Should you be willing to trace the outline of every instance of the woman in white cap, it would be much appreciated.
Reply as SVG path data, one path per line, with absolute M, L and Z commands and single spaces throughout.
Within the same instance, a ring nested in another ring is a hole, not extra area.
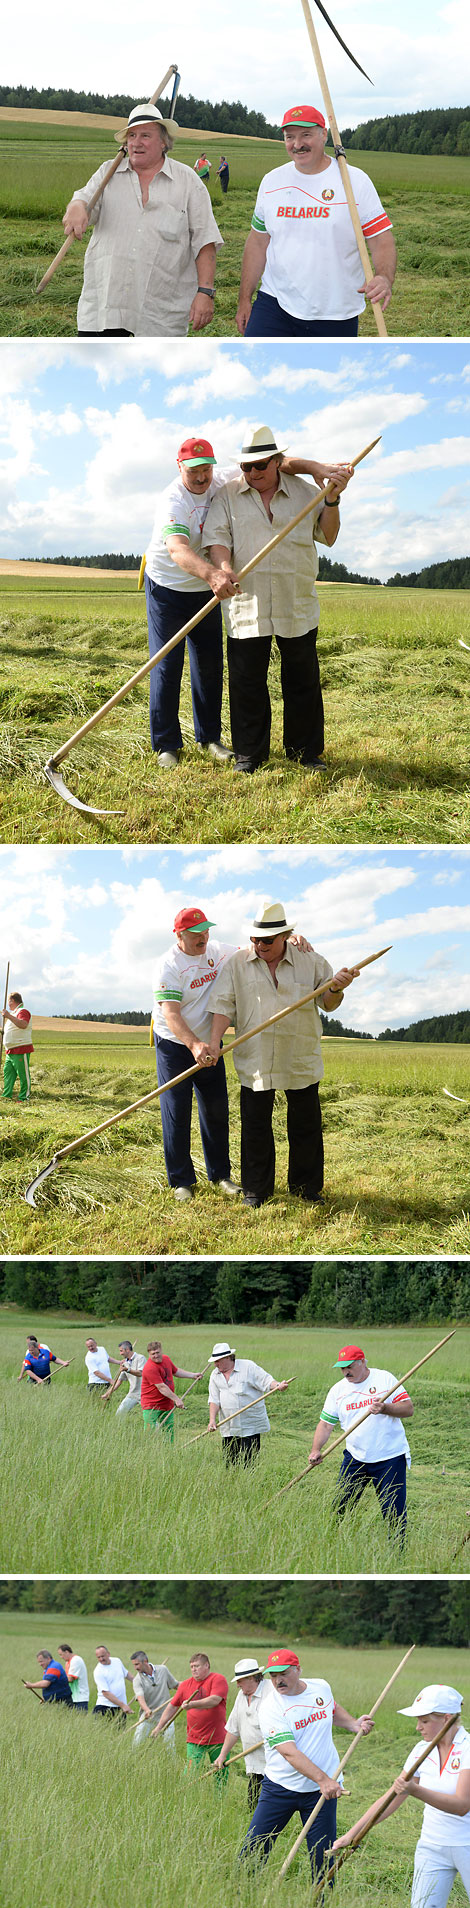
M 209 1383 L 209 1429 L 215 1432 L 219 1423 L 226 1462 L 249 1464 L 259 1453 L 261 1435 L 271 1430 L 264 1398 L 270 1392 L 287 1389 L 288 1380 L 279 1381 L 252 1360 L 238 1358 L 234 1349 L 226 1342 L 215 1343 L 211 1356 L 212 1370 Z M 253 1409 L 245 1409 L 243 1418 L 236 1416 L 237 1412 L 250 1405 Z M 224 1419 L 232 1420 L 224 1431 Z
M 232 740 L 238 771 L 251 773 L 269 758 L 271 718 L 268 672 L 273 636 L 280 652 L 283 707 L 283 740 L 286 756 L 313 770 L 323 768 L 324 720 L 316 642 L 319 619 L 319 604 L 315 586 L 318 570 L 317 541 L 331 548 L 339 535 L 339 498 L 352 476 L 351 466 L 345 465 L 328 482 L 328 494 L 280 545 L 252 571 L 225 607 Z M 205 524 L 205 542 L 216 570 L 238 571 L 250 560 L 316 496 L 311 486 L 283 466 L 285 451 L 278 446 L 270 428 L 264 424 L 247 432 L 240 456 L 241 477 L 229 483 L 212 501 Z
M 95 228 L 85 256 L 84 283 L 78 307 L 79 336 L 185 336 L 190 322 L 195 332 L 209 325 L 213 316 L 216 253 L 223 242 L 212 211 L 209 193 L 191 168 L 170 158 L 175 120 L 164 120 L 155 104 L 142 102 L 131 111 L 126 135 L 127 151 L 93 211 L 89 213 L 89 202 L 108 169 L 106 162 L 72 198 L 63 217 L 65 233 L 81 239 L 90 223 Z
M 227 1720 L 224 1742 L 214 1765 L 215 1769 L 221 1769 L 229 1756 L 235 1743 L 240 1740 L 245 1757 L 245 1765 L 248 1778 L 247 1797 L 250 1813 L 254 1810 L 258 1801 L 266 1765 L 264 1743 L 259 1726 L 258 1717 L 261 1700 L 267 1689 L 267 1682 L 262 1668 L 255 1657 L 247 1657 L 237 1662 L 232 1680 L 237 1686 L 237 1696 L 232 1710 Z
M 417 1733 L 423 1743 L 431 1742 L 446 1719 L 449 1726 L 441 1741 L 421 1764 L 416 1776 L 407 1781 L 405 1776 L 416 1760 L 416 1748 L 410 1752 L 401 1774 L 394 1783 L 395 1798 L 379 1820 L 386 1821 L 409 1797 L 425 1804 L 420 1837 L 416 1848 L 411 1903 L 413 1908 L 445 1908 L 455 1879 L 459 1875 L 470 1900 L 470 1736 L 459 1720 L 463 1698 L 453 1686 L 442 1684 L 433 1684 L 422 1688 L 413 1704 L 397 1713 L 417 1719 Z M 358 1828 L 366 1825 L 372 1815 L 370 1810 L 342 1837 L 338 1838 L 334 1848 L 347 1846 Z
M 275 1148 L 272 1124 L 276 1088 L 286 1091 L 289 1153 L 288 1178 L 289 1191 L 310 1203 L 322 1203 L 323 1169 L 323 1140 L 318 1085 L 324 1071 L 321 1050 L 322 1026 L 315 1001 L 253 1037 L 234 1051 L 234 1061 L 241 1085 L 241 1174 L 244 1202 L 258 1208 L 273 1194 L 275 1180 Z M 312 948 L 307 952 L 292 944 L 293 924 L 288 924 L 282 903 L 274 902 L 261 907 L 253 924 L 250 946 L 229 957 L 210 994 L 213 1016 L 210 1048 L 215 1062 L 225 1030 L 232 1024 L 239 1035 L 259 1026 L 283 1008 L 299 1001 L 323 982 L 331 981 L 321 998 L 321 1009 L 338 1011 L 344 992 L 360 970 L 343 968 L 334 977 L 329 962 Z

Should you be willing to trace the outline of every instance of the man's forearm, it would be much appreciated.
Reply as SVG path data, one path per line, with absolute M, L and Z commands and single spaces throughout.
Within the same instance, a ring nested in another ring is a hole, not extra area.
M 368 241 L 375 275 L 387 277 L 392 288 L 396 273 L 397 259 L 396 245 L 391 231 L 387 231 Z
M 204 287 L 213 288 L 214 284 L 216 263 L 216 249 L 214 243 L 209 243 L 201 248 L 196 260 L 196 266 L 198 283 L 198 287 Z
M 184 572 L 210 584 L 213 566 L 194 550 L 184 537 L 170 537 L 165 539 L 167 549 L 172 561 Z
M 241 272 L 239 300 L 240 303 L 252 297 L 264 270 L 269 240 L 267 235 L 257 234 L 253 229 L 249 235 L 244 249 Z
M 337 1011 L 343 1000 L 344 994 L 342 990 L 334 991 L 330 988 L 324 993 L 321 1005 L 326 1012 L 333 1011 Z

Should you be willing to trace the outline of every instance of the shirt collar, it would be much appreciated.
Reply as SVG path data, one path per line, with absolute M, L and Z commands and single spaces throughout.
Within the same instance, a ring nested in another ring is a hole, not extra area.
M 127 151 L 118 170 L 126 169 L 135 174 L 138 183 L 140 185 L 139 176 L 135 169 L 131 166 Z M 159 173 L 165 172 L 170 177 L 172 176 L 171 157 L 167 151 L 165 154 L 163 166 L 159 169 Z M 150 183 L 152 187 L 159 174 L 155 174 Z

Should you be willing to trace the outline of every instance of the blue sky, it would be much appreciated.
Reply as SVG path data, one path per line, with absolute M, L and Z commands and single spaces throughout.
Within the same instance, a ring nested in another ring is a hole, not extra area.
M 237 0 L 236 31 L 230 10 L 221 10 L 220 0 L 206 0 L 203 9 L 182 0 L 171 25 L 164 10 L 161 22 L 149 0 L 134 0 L 131 12 L 126 0 L 113 0 L 112 10 L 96 8 L 95 0 L 82 0 L 79 16 L 65 11 L 61 0 L 48 0 L 46 33 L 43 10 L 25 0 L 22 9 L 6 9 L 2 32 L 2 68 L 8 85 L 73 86 L 106 94 L 125 91 L 145 99 L 154 91 L 170 62 L 179 61 L 183 93 L 212 100 L 238 99 L 263 111 L 268 120 L 279 120 L 286 105 L 320 98 L 300 0 L 257 0 Z M 412 0 L 393 0 L 332 0 L 327 8 L 344 39 L 375 84 L 368 86 L 337 44 L 312 1 L 316 28 L 339 122 L 342 126 L 388 112 L 413 111 L 429 105 L 465 104 L 470 96 L 468 0 Z
M 349 459 L 381 431 L 382 442 L 356 475 L 343 506 L 341 534 L 334 554 L 352 568 L 382 577 L 449 556 L 468 554 L 470 543 L 470 347 L 468 342 L 446 341 L 383 345 L 376 340 L 335 343 L 264 345 L 244 342 L 132 340 L 126 346 L 36 339 L 0 342 L 0 558 L 115 551 L 141 553 L 150 535 L 156 495 L 174 476 L 177 447 L 191 429 L 211 437 L 221 465 L 237 455 L 246 426 L 269 421 L 283 445 L 304 454 Z
M 281 899 L 290 917 L 336 968 L 393 942 L 392 952 L 355 985 L 348 997 L 346 1023 L 371 1032 L 470 1004 L 470 849 L 283 848 L 279 847 L 64 849 L 37 847 L 0 850 L 2 922 L 1 973 L 11 961 L 10 985 L 20 990 L 32 1011 L 43 1014 L 149 1008 L 155 960 L 171 944 L 174 914 L 185 903 L 201 904 L 216 923 L 214 935 L 226 944 L 245 944 L 261 901 Z

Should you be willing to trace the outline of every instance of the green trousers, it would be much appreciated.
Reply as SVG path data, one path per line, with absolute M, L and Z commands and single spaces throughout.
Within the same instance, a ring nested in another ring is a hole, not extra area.
M 157 1408 L 143 1408 L 144 1425 L 150 1427 L 159 1428 L 167 1437 L 172 1443 L 174 1440 L 174 1411 L 166 1413 L 161 1411 Z
M 26 1052 L 13 1054 L 7 1052 L 4 1063 L 4 1082 L 2 1099 L 12 1099 L 16 1079 L 18 1079 L 20 1088 L 19 1099 L 23 1103 L 29 1101 L 31 1092 L 29 1056 Z

